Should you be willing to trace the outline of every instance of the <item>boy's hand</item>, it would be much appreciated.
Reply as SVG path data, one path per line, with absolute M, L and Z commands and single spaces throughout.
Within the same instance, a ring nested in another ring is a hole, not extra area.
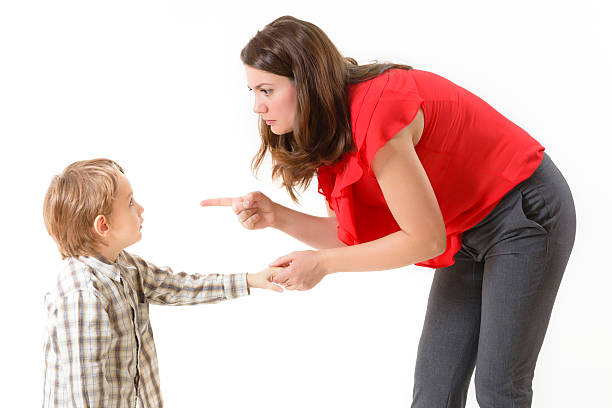
M 282 287 L 271 282 L 274 276 L 285 268 L 279 267 L 270 267 L 256 273 L 247 273 L 247 284 L 249 288 L 256 288 L 267 289 L 272 290 L 278 292 L 283 292 Z

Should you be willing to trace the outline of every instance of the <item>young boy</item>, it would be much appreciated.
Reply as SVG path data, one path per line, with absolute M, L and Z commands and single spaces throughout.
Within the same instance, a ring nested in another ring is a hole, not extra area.
M 143 208 L 134 199 L 130 184 L 119 165 L 105 158 L 73 163 L 53 179 L 45 197 L 43 214 L 48 232 L 53 237 L 66 264 L 58 279 L 56 287 L 45 297 L 48 313 L 45 353 L 44 407 L 135 407 L 137 398 L 141 407 L 162 407 L 156 352 L 148 312 L 148 304 L 181 305 L 212 303 L 247 295 L 250 288 L 263 288 L 278 291 L 283 290 L 269 281 L 278 268 L 270 268 L 257 273 L 194 275 L 182 273 L 175 274 L 168 268 L 159 268 L 123 249 L 140 240 Z

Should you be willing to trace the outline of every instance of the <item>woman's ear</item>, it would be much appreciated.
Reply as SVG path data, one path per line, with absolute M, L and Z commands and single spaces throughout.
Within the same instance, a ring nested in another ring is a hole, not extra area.
M 110 225 L 108 222 L 107 218 L 103 215 L 98 215 L 94 220 L 92 227 L 95 234 L 101 238 L 103 238 L 107 237 L 110 230 Z

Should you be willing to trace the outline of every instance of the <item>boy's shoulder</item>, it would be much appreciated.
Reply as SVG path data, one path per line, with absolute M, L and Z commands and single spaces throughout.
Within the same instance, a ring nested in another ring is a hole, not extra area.
M 57 302 L 71 297 L 80 292 L 84 292 L 97 297 L 106 303 L 104 300 L 109 299 L 110 289 L 117 284 L 120 284 L 120 275 L 114 266 L 94 257 L 80 257 L 69 257 L 65 259 L 59 273 L 54 287 L 47 296 Z
M 56 301 L 70 297 L 79 292 L 85 292 L 96 296 L 105 302 L 111 302 L 116 295 L 117 290 L 122 290 L 120 267 L 129 272 L 130 269 L 138 271 L 148 266 L 147 262 L 137 255 L 122 251 L 119 255 L 115 263 L 111 263 L 101 257 L 89 256 L 69 257 L 64 260 L 56 281 L 55 285 L 47 297 Z

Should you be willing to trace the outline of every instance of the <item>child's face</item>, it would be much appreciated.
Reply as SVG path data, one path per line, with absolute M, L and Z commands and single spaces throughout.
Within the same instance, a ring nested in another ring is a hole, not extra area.
M 113 202 L 112 212 L 109 218 L 110 227 L 108 241 L 111 247 L 121 250 L 139 241 L 142 236 L 141 230 L 143 221 L 142 214 L 144 210 L 134 199 L 131 186 L 127 178 L 122 174 L 120 174 L 115 198 Z

